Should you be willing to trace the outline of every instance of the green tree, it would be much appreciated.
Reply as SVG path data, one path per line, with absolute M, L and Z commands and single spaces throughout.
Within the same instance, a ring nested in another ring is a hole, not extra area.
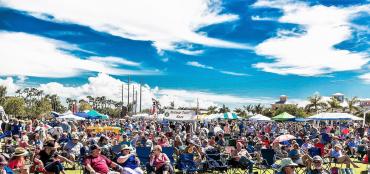
M 308 100 L 309 100 L 309 104 L 306 105 L 305 109 L 309 112 L 317 112 L 317 111 L 325 109 L 327 106 L 327 102 L 326 104 L 323 100 L 322 102 L 322 97 L 318 94 L 314 94 L 314 95 L 309 97 Z
M 27 112 L 25 112 L 25 102 L 23 98 L 19 97 L 9 97 L 6 101 L 4 107 L 4 109 L 6 113 L 13 116 L 17 118 L 21 116 L 25 116 L 23 115 Z
M 265 107 L 261 104 L 258 104 L 254 106 L 254 110 L 253 110 L 255 114 L 261 114 L 264 108 Z
M 338 109 L 342 108 L 342 106 L 341 106 L 339 101 L 334 97 L 331 97 L 329 101 L 327 102 L 329 106 L 328 111 L 329 109 L 332 113 L 333 112 Z
M 80 102 L 79 105 L 79 111 L 81 112 L 87 110 L 91 110 L 92 108 L 92 106 L 88 103 L 84 101 L 82 102 Z
M 299 107 L 296 105 L 288 104 L 290 105 L 283 105 L 278 108 L 275 112 L 274 114 L 277 115 L 282 114 L 280 113 L 286 112 L 294 116 L 299 117 L 306 117 L 307 115 L 307 114 L 304 109 L 305 108 Z
M 52 111 L 52 107 L 51 103 L 48 99 L 44 98 L 43 97 L 40 101 L 36 101 L 34 105 L 30 108 L 29 107 L 29 112 L 32 117 L 36 116 L 37 117 L 48 113 Z
M 59 113 L 63 113 L 68 109 L 64 106 L 63 106 L 60 100 L 60 97 L 59 96 L 55 94 L 51 95 L 47 94 L 46 96 L 45 94 L 45 98 L 49 100 L 52 106 L 52 110 Z
M 4 105 L 6 99 L 7 89 L 5 86 L 0 86 L 0 106 Z
M 219 109 L 218 113 L 225 113 L 230 112 L 230 109 L 223 104 L 224 105 L 220 108 Z
M 247 112 L 243 109 L 239 108 L 235 108 L 234 111 L 238 116 L 246 118 L 244 117 L 247 117 Z
M 346 108 L 348 109 L 349 113 L 353 113 L 359 111 L 359 107 L 355 106 L 361 101 L 357 98 L 359 97 L 354 97 L 350 98 L 351 99 L 347 98 L 345 99 L 348 105 Z
M 217 113 L 217 106 L 209 106 L 207 110 L 208 110 L 207 114 L 213 114 Z

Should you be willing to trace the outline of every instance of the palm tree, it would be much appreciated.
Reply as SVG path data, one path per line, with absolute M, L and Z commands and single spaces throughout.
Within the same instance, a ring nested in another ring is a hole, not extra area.
M 342 106 L 341 106 L 339 101 L 334 97 L 331 97 L 329 101 L 327 101 L 327 102 L 329 106 L 328 110 L 331 110 L 331 112 L 334 112 L 334 110 L 342 108 Z
M 234 111 L 238 116 L 242 117 L 246 117 L 247 116 L 247 112 L 243 109 L 239 108 L 235 108 Z
M 230 109 L 223 104 L 222 108 L 219 108 L 219 113 L 225 113 L 230 112 Z
M 209 106 L 207 110 L 208 110 L 207 114 L 213 114 L 217 113 L 217 106 Z
M 0 105 L 3 105 L 5 103 L 5 99 L 7 91 L 7 88 L 4 86 L 0 86 Z
M 321 111 L 321 109 L 325 109 L 327 106 L 327 102 L 326 104 L 323 100 L 322 102 L 322 96 L 321 96 L 318 94 L 314 94 L 314 95 L 309 97 L 308 99 L 310 103 L 306 105 L 305 110 L 309 112 L 313 111 L 316 112 L 320 109 Z
M 263 106 L 264 105 L 258 104 L 254 106 L 254 113 L 257 114 L 261 114 L 264 108 Z
M 361 101 L 357 98 L 359 97 L 352 97 L 351 99 L 347 98 L 345 99 L 348 105 L 348 107 L 347 107 L 349 111 L 349 113 L 353 113 L 359 110 L 359 108 L 355 105 L 357 104 Z
M 250 104 L 246 106 L 243 106 L 243 108 L 246 112 L 247 110 L 247 114 L 251 113 L 252 111 L 252 114 L 254 110 L 252 109 L 254 108 L 253 105 Z

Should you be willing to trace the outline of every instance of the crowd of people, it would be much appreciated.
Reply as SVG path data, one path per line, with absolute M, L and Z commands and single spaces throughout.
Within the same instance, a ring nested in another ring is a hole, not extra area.
M 6 123 L 1 123 L 2 137 L 1 141 L 0 170 L 4 173 L 60 173 L 64 174 L 67 166 L 76 169 L 82 166 L 81 170 L 87 173 L 94 174 L 120 173 L 139 174 L 145 173 L 168 174 L 181 170 L 186 170 L 193 173 L 211 170 L 220 170 L 224 172 L 238 168 L 252 174 L 257 169 L 268 169 L 275 170 L 280 174 L 294 174 L 300 169 L 306 173 L 330 173 L 331 167 L 337 165 L 345 165 L 345 168 L 357 168 L 359 163 L 368 163 L 368 157 L 370 150 L 370 130 L 369 125 L 365 126 L 350 122 L 340 122 L 332 124 L 321 124 L 316 126 L 310 123 L 286 122 L 251 122 L 247 120 L 217 120 L 206 122 L 178 122 L 147 120 L 134 120 L 130 118 L 123 119 L 95 120 L 74 121 L 53 119 L 45 121 L 35 120 L 19 120 L 13 119 Z M 90 129 L 87 127 L 103 127 L 106 126 L 121 127 L 121 132 L 105 131 L 101 132 Z M 293 138 L 278 140 L 277 138 L 288 134 L 294 136 Z M 181 165 L 186 160 L 190 160 L 191 164 Z M 173 149 L 172 153 L 165 153 L 166 149 Z M 272 164 L 268 160 L 269 154 L 273 159 Z M 148 149 L 143 155 L 143 149 Z

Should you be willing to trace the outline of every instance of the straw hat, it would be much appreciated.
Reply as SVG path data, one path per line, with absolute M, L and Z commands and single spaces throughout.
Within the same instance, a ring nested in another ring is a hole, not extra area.
M 77 134 L 72 134 L 71 137 L 72 140 L 78 140 L 79 138 Z
M 131 147 L 130 147 L 126 144 L 124 144 L 121 149 L 122 150 L 130 150 L 131 152 Z
M 342 149 L 342 146 L 339 144 L 337 144 L 333 147 L 337 148 L 338 147 L 340 149 Z
M 298 164 L 294 163 L 291 158 L 283 158 L 281 161 L 279 171 L 282 171 L 283 168 L 289 166 L 298 166 Z
M 17 147 L 15 150 L 15 154 L 14 152 L 13 156 L 26 156 L 28 153 L 25 149 L 21 147 Z

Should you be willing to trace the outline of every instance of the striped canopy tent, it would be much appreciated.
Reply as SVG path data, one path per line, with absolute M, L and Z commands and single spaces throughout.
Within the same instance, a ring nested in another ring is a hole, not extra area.
M 272 117 L 273 120 L 278 121 L 290 121 L 295 119 L 296 117 L 286 112 L 282 113 L 274 117 Z
M 224 113 L 223 116 L 224 119 L 231 119 L 236 120 L 234 119 L 239 119 L 239 115 L 238 117 L 236 113 L 226 112 L 228 113 Z
M 239 119 L 239 115 L 238 117 L 237 114 L 229 112 L 225 113 L 221 113 L 215 114 L 211 114 L 204 118 L 205 121 L 209 121 L 213 120 L 222 119 L 226 120 L 233 119 Z

